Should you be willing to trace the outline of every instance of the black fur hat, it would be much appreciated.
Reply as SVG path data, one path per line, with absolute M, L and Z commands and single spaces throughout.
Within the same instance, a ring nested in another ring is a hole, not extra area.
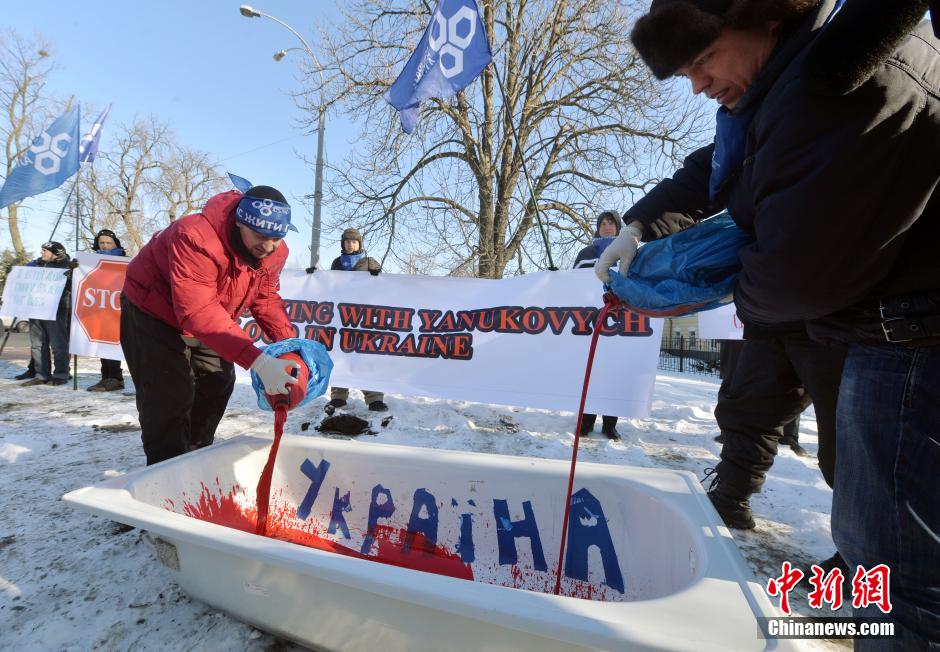
M 802 17 L 818 6 L 821 0 L 652 0 L 649 12 L 638 20 L 631 34 L 631 39 L 638 52 L 657 78 L 665 79 L 675 74 L 678 69 L 688 64 L 720 35 L 722 28 L 746 29 L 766 21 L 787 20 Z

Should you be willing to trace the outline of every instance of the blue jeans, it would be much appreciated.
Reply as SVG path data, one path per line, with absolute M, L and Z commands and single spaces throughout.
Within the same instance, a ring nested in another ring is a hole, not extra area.
M 889 566 L 892 610 L 888 616 L 895 624 L 895 639 L 856 639 L 855 650 L 940 650 L 940 345 L 911 349 L 894 345 L 854 345 L 850 346 L 840 390 L 837 419 L 837 459 L 832 514 L 832 534 L 838 549 L 853 571 L 858 564 L 869 570 L 880 563 Z M 871 617 L 883 615 L 877 606 L 856 610 L 856 616 Z
M 29 319 L 31 354 L 36 373 L 36 378 L 47 380 L 54 378 L 67 380 L 70 376 L 69 363 L 69 335 L 70 317 L 67 301 L 59 307 L 56 320 L 41 320 Z M 49 351 L 50 346 L 52 352 L 51 357 Z

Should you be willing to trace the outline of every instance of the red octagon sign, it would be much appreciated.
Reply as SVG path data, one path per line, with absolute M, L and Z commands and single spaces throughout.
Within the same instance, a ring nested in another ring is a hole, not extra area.
M 116 345 L 120 345 L 120 297 L 124 282 L 127 262 L 100 261 L 97 266 L 84 277 L 80 283 L 75 295 L 76 299 L 75 317 L 90 341 Z

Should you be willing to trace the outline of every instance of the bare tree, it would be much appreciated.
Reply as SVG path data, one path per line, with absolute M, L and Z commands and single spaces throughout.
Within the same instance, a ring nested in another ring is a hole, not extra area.
M 138 119 L 132 125 L 117 127 L 118 134 L 108 151 L 100 150 L 96 165 L 98 169 L 97 182 L 94 191 L 106 207 L 109 216 L 115 216 L 120 221 L 127 236 L 127 248 L 132 251 L 139 250 L 145 243 L 145 238 L 151 231 L 155 218 L 148 216 L 146 199 L 162 169 L 162 160 L 173 137 L 168 126 L 152 118 Z
M 48 117 L 46 97 L 44 91 L 47 77 L 53 67 L 48 44 L 40 39 L 26 40 L 12 30 L 0 35 L 0 109 L 4 115 L 0 122 L 0 136 L 4 143 L 5 166 L 4 181 L 24 157 L 32 139 Z M 17 203 L 7 206 L 7 221 L 13 249 L 17 258 L 27 258 L 21 235 Z
M 181 217 L 201 210 L 210 197 L 224 190 L 227 186 L 226 181 L 207 153 L 193 150 L 173 144 L 168 158 L 160 164 L 160 171 L 151 184 L 153 198 L 160 207 L 157 214 L 169 224 Z
M 433 254 L 441 271 L 460 274 L 472 268 L 479 277 L 500 278 L 514 260 L 515 273 L 522 273 L 524 259 L 533 268 L 545 268 L 547 260 L 536 222 L 537 205 L 552 243 L 566 253 L 593 231 L 594 215 L 603 208 L 627 209 L 632 193 L 649 187 L 697 140 L 698 108 L 657 85 L 629 42 L 632 8 L 644 4 L 636 0 L 614 3 L 603 0 L 477 0 L 494 53 L 494 63 L 474 83 L 450 101 L 430 100 L 423 103 L 418 129 L 410 137 L 400 132 L 398 116 L 381 98 L 420 39 L 435 4 L 429 0 L 353 0 L 345 5 L 343 21 L 321 31 L 324 79 L 311 69 L 301 103 L 315 121 L 321 90 L 332 109 L 346 111 L 365 128 L 350 156 L 332 169 L 333 192 L 339 208 L 331 218 L 331 227 L 352 223 L 364 229 L 372 241 L 385 241 L 386 251 L 408 268 L 417 253 Z M 532 175 L 533 200 L 523 177 L 523 159 Z M 498 90 L 497 73 L 505 90 L 505 102 Z M 512 138 L 510 119 L 519 137 Z

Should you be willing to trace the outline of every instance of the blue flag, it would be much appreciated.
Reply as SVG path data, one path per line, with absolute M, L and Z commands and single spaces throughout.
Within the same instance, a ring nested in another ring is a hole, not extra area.
M 60 117 L 34 140 L 26 153 L 25 160 L 10 173 L 0 192 L 0 209 L 25 198 L 57 188 L 78 170 L 80 137 L 79 128 L 79 107 L 77 105 Z
M 475 79 L 492 60 L 490 45 L 475 0 L 440 0 L 431 17 L 431 21 L 417 47 L 397 79 L 383 95 L 384 99 L 400 112 L 402 128 L 406 133 L 412 133 L 416 127 L 421 101 L 431 97 L 449 99 Z
M 98 149 L 103 125 L 111 109 L 110 104 L 100 115 L 93 125 L 90 131 L 82 137 L 81 141 L 79 154 L 81 163 L 93 162 Z

